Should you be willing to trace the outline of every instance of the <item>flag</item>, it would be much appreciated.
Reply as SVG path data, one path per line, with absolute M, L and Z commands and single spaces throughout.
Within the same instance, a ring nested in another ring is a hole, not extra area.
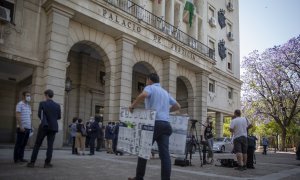
M 194 7 L 193 0 L 186 0 L 186 1 L 185 5 L 184 10 L 187 10 L 189 13 L 189 22 L 190 28 L 192 26 L 192 22 L 194 14 Z

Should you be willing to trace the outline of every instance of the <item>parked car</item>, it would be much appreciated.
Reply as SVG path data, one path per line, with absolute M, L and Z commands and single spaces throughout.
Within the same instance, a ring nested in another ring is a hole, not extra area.
M 219 138 L 214 138 L 213 149 L 214 152 L 232 152 L 233 148 L 233 143 L 231 142 L 231 138 L 226 137 L 223 137 Z

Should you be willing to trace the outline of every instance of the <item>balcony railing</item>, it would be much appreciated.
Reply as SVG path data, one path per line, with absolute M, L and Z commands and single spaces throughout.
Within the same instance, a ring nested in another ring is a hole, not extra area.
M 138 21 L 142 21 L 151 26 L 159 30 L 165 34 L 174 38 L 180 42 L 190 47 L 204 55 L 212 59 L 215 59 L 215 51 L 197 40 L 189 35 L 180 30 L 177 27 L 173 26 L 162 19 L 162 18 L 155 15 L 148 11 L 144 8 L 136 4 L 130 0 L 103 0 L 105 1 L 113 6 L 122 10 L 125 12 L 130 14 L 138 19 Z

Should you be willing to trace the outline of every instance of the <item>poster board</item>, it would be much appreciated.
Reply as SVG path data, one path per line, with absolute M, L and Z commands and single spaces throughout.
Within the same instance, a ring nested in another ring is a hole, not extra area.
M 127 152 L 131 154 L 136 155 L 145 159 L 150 159 L 151 151 L 152 147 L 152 143 L 156 113 L 156 110 L 134 109 L 133 114 L 129 111 L 128 107 L 120 107 L 120 112 L 119 116 L 120 120 L 119 133 L 118 140 L 117 149 Z
M 172 134 L 169 139 L 169 152 L 175 154 L 184 155 L 185 153 L 186 141 L 187 135 L 188 123 L 189 117 L 185 115 L 170 115 L 170 119 L 169 120 L 173 131 Z M 156 142 L 155 142 L 152 149 L 154 150 L 158 150 L 158 148 Z

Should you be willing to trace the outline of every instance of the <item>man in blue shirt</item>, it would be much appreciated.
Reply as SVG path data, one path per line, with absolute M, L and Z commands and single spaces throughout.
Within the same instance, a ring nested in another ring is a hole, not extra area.
M 159 76 L 153 73 L 148 75 L 146 84 L 147 84 L 143 91 L 136 99 L 129 108 L 130 112 L 133 112 L 134 108 L 141 102 L 145 99 L 145 109 L 152 109 L 156 110 L 156 118 L 155 122 L 153 138 L 153 142 L 156 141 L 158 146 L 159 152 L 159 156 L 161 160 L 161 180 L 169 180 L 171 173 L 171 161 L 169 151 L 169 137 L 172 133 L 172 129 L 169 120 L 169 113 L 180 109 L 180 105 L 176 101 L 167 91 L 162 88 L 159 82 Z M 145 173 L 146 168 L 147 160 L 139 157 L 138 160 L 136 172 L 136 177 L 132 178 L 128 178 L 128 180 L 143 180 Z

